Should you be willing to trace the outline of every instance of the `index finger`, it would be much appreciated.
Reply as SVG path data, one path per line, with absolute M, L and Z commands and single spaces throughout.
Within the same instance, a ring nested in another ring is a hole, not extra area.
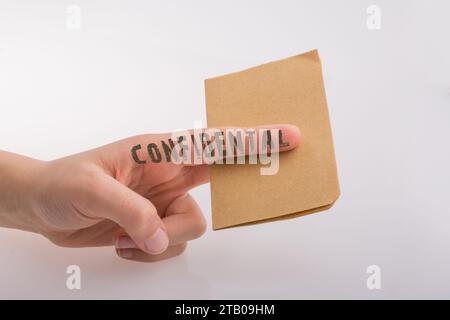
M 279 125 L 270 125 L 251 127 L 232 127 L 212 128 L 174 132 L 165 138 L 177 142 L 171 151 L 171 155 L 172 161 L 189 165 L 197 165 L 219 163 L 223 163 L 223 160 L 228 159 L 256 155 L 283 152 L 293 149 L 298 146 L 300 139 L 300 130 L 294 125 L 283 124 Z

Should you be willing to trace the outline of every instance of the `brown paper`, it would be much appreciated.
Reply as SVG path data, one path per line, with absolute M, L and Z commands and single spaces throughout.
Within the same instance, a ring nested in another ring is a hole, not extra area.
M 260 175 L 260 165 L 213 165 L 210 169 L 211 183 L 213 230 L 234 226 L 295 217 L 328 209 L 334 204 L 340 193 L 330 124 L 319 56 L 316 50 L 307 53 L 205 81 L 208 127 L 241 126 L 249 127 L 267 124 L 293 124 L 299 127 L 301 132 L 301 143 L 296 149 L 280 154 L 279 172 L 275 175 Z

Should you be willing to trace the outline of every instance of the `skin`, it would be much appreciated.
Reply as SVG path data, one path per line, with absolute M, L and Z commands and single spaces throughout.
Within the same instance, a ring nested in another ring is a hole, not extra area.
M 159 145 L 161 141 L 170 138 L 172 134 L 151 134 L 133 137 L 82 153 L 51 161 L 41 161 L 6 152 L 0 151 L 0 227 L 18 229 L 41 234 L 58 246 L 77 248 L 82 247 L 114 246 L 118 256 L 125 259 L 143 262 L 152 262 L 177 256 L 185 251 L 188 241 L 201 237 L 206 229 L 206 222 L 200 208 L 188 192 L 193 188 L 209 181 L 208 166 L 179 164 L 168 162 L 138 164 L 133 160 L 130 151 L 133 146 L 141 143 L 145 153 L 145 146 L 153 142 Z M 263 126 L 282 130 L 283 138 L 290 145 L 282 147 L 280 151 L 287 151 L 294 148 L 299 144 L 300 134 L 298 128 L 290 125 Z

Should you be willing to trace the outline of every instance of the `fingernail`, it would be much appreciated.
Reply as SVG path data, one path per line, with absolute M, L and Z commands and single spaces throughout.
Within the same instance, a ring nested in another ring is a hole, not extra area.
M 157 254 L 161 253 L 167 249 L 169 242 L 169 240 L 167 235 L 161 228 L 157 228 L 159 229 L 149 238 L 147 240 L 145 244 L 147 251 L 152 254 Z
M 133 250 L 131 249 L 118 249 L 117 252 L 120 257 L 127 259 L 131 259 L 133 256 Z
M 136 244 L 134 242 L 130 237 L 126 236 L 122 236 L 118 238 L 117 239 L 115 245 L 116 248 L 121 249 L 137 248 Z

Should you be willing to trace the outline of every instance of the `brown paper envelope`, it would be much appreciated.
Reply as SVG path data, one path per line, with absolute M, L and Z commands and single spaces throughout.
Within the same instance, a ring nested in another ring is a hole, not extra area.
M 206 101 L 208 126 L 214 128 L 226 126 L 253 126 L 284 123 L 293 124 L 299 127 L 301 132 L 301 143 L 296 149 L 280 154 L 279 172 L 275 175 L 260 175 L 260 165 L 213 165 L 210 169 L 211 183 L 213 230 L 235 226 L 300 216 L 330 208 L 339 197 L 340 193 L 332 136 L 322 75 L 321 63 L 317 50 L 307 53 L 205 81 Z

